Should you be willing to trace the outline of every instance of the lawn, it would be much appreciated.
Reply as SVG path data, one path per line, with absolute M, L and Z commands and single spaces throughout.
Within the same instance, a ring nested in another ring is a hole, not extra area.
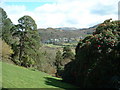
M 51 76 L 45 73 L 38 71 L 33 71 L 29 69 L 27 69 L 23 67 L 21 67 L 14 65 L 0 62 L 0 66 L 2 63 L 2 87 L 5 88 L 59 88 L 63 89 L 68 88 L 76 88 L 75 86 L 62 82 L 61 79 L 54 77 Z

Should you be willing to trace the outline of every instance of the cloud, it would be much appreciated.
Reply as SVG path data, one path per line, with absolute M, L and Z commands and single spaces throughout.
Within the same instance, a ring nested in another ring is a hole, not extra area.
M 0 2 L 54 2 L 58 0 L 56 0 L 3 0 Z
M 5 10 L 8 14 L 8 15 L 14 23 L 17 23 L 17 20 L 21 17 L 25 15 L 30 15 L 36 22 L 38 26 L 38 28 L 45 27 L 45 28 L 50 27 L 73 27 L 82 28 L 89 27 L 102 22 L 107 19 L 111 18 L 115 19 L 119 18 L 117 16 L 117 10 L 118 0 L 83 0 L 51 0 L 49 0 L 54 2 L 52 3 L 47 3 L 38 7 L 36 7 L 33 11 L 29 11 L 25 5 L 6 5 L 4 4 L 2 5 Z
M 18 19 L 23 16 L 22 12 L 23 14 L 26 10 L 26 6 L 22 5 L 21 6 L 15 5 L 6 5 L 5 3 L 1 3 L 0 5 L 6 12 L 8 16 L 12 21 L 13 23 L 17 24 Z

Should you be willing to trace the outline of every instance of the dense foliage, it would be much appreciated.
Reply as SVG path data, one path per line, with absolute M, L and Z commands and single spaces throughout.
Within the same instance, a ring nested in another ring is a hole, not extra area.
M 16 25 L 12 24 L 11 20 L 8 17 L 5 11 L 1 8 L 0 9 L 0 17 L 1 15 L 0 19 L 1 21 L 0 28 L 0 36 L 5 42 L 6 43 L 13 49 L 14 53 L 11 58 L 12 60 L 15 64 L 27 67 L 36 66 L 34 65 L 39 66 L 37 65 L 39 60 L 40 54 L 39 50 L 40 46 L 40 38 L 39 34 L 37 30 L 37 26 L 35 22 L 32 18 L 33 17 L 28 16 L 24 16 L 22 17 L 18 20 L 18 24 Z
M 13 51 L 11 45 L 13 42 L 13 38 L 11 32 L 12 34 L 11 29 L 11 28 L 13 25 L 10 19 L 11 18 L 8 18 L 6 13 L 1 7 L 0 10 L 0 58 L 1 60 L 6 62 L 13 63 L 11 60 L 12 59 L 11 56 L 13 53 Z
M 111 21 L 111 19 L 105 21 L 97 27 L 96 31 L 94 32 L 92 36 L 89 36 L 79 42 L 76 48 L 76 57 L 75 61 L 73 61 L 66 65 L 63 77 L 63 80 L 67 82 L 72 82 L 75 84 L 80 86 L 81 87 L 117 87 L 117 89 L 120 85 L 118 86 L 118 81 L 120 78 L 120 21 Z M 116 82 L 117 84 L 115 84 Z
M 37 64 L 37 59 L 39 58 L 38 55 L 39 57 L 39 52 L 38 52 L 40 45 L 40 41 L 39 34 L 37 30 L 37 26 L 34 20 L 29 16 L 24 16 L 22 17 L 18 20 L 19 24 L 14 26 L 12 29 L 14 33 L 13 32 L 13 36 L 17 39 L 17 44 L 16 42 L 13 46 L 13 50 L 15 51 L 14 57 L 13 55 L 14 61 L 14 62 L 21 65 L 22 66 L 29 67 L 35 65 L 36 62 Z
M 18 24 L 16 25 L 14 25 L 8 17 L 6 12 L 1 8 L 0 9 L 0 36 L 2 39 L 0 45 L 4 44 L 4 43 L 6 44 L 2 47 L 0 47 L 1 51 L 1 55 L 2 61 L 12 62 L 13 64 L 13 62 L 18 65 L 30 68 L 35 70 L 35 69 L 51 74 L 55 74 L 56 71 L 54 63 L 55 61 L 55 50 L 50 51 L 52 50 L 48 48 L 46 49 L 43 44 L 43 47 L 41 47 L 41 42 L 39 33 L 37 29 L 37 26 L 35 22 L 32 17 L 26 15 L 22 17 L 18 20 Z M 6 57 L 4 60 L 3 60 L 3 56 L 8 57 L 9 59 L 8 61 Z M 9 51 L 9 47 L 10 49 L 10 50 L 14 52 L 9 54 Z M 2 51 L 8 54 L 2 55 Z M 6 42 L 2 42 L 2 40 L 4 41 Z M 8 49 L 8 52 L 7 51 Z
M 62 60 L 63 60 L 61 51 L 58 50 L 56 53 L 55 64 L 57 69 L 61 69 L 60 68 L 62 64 L 61 65 Z
M 6 62 L 10 62 L 11 61 L 11 57 L 10 56 L 14 53 L 10 46 L 4 41 L 0 38 L 0 46 L 1 44 L 0 49 L 0 56 L 2 60 Z
M 62 76 L 64 69 L 65 65 L 71 61 L 74 60 L 75 57 L 70 47 L 69 46 L 65 46 L 64 48 L 63 46 L 63 53 L 61 53 L 58 49 L 58 52 L 56 54 L 55 64 L 57 71 L 56 76 L 58 76 L 58 77 Z
M 55 64 L 57 72 L 56 71 L 56 76 L 61 76 L 62 71 L 63 67 L 62 63 L 63 59 L 61 51 L 58 50 L 56 53 Z
M 69 46 L 65 46 L 63 49 L 63 56 L 62 54 L 63 58 L 63 59 L 67 59 L 68 58 L 72 60 L 73 58 L 74 60 L 74 55 L 70 47 Z
M 11 18 L 8 18 L 6 13 L 1 7 L 0 10 L 0 36 L 7 44 L 11 45 L 13 42 L 13 41 L 12 35 L 11 28 L 13 25 L 11 20 L 9 19 Z

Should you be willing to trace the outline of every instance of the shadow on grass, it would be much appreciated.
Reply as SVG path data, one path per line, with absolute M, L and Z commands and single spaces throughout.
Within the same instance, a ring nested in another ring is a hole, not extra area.
M 74 89 L 75 90 L 76 87 L 69 84 L 65 83 L 61 80 L 56 80 L 58 79 L 47 77 L 43 77 L 46 79 L 45 82 L 46 85 L 50 85 L 58 88 L 65 89 Z

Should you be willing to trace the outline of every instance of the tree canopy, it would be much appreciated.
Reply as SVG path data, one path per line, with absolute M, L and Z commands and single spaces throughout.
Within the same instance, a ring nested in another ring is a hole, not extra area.
M 106 21 L 99 25 L 96 30 L 93 34 L 92 36 L 89 36 L 79 42 L 76 48 L 76 56 L 75 61 L 73 61 L 65 66 L 65 72 L 64 70 L 63 80 L 69 82 L 72 80 L 72 82 L 80 86 L 81 87 L 106 87 L 110 86 L 117 87 L 113 85 L 113 82 L 111 83 L 109 83 L 114 76 L 120 76 L 120 39 L 120 21 L 116 21 L 106 20 Z M 71 80 L 68 80 L 69 79 Z
M 0 25 L 0 36 L 7 44 L 11 45 L 13 42 L 12 34 L 11 33 L 11 29 L 13 25 L 12 20 L 11 22 L 10 18 L 8 18 L 6 13 L 1 7 L 0 9 L 0 22 L 1 20 Z
M 20 23 L 13 28 L 14 30 L 15 28 L 14 33 L 13 35 L 18 38 L 18 42 L 14 47 L 15 52 L 16 52 L 14 56 L 16 58 L 17 55 L 17 60 L 15 62 L 21 65 L 27 67 L 31 67 L 29 66 L 34 65 L 37 59 L 39 47 L 40 47 L 40 39 L 39 34 L 37 30 L 37 26 L 34 20 L 29 16 L 25 16 L 21 17 L 18 21 Z

